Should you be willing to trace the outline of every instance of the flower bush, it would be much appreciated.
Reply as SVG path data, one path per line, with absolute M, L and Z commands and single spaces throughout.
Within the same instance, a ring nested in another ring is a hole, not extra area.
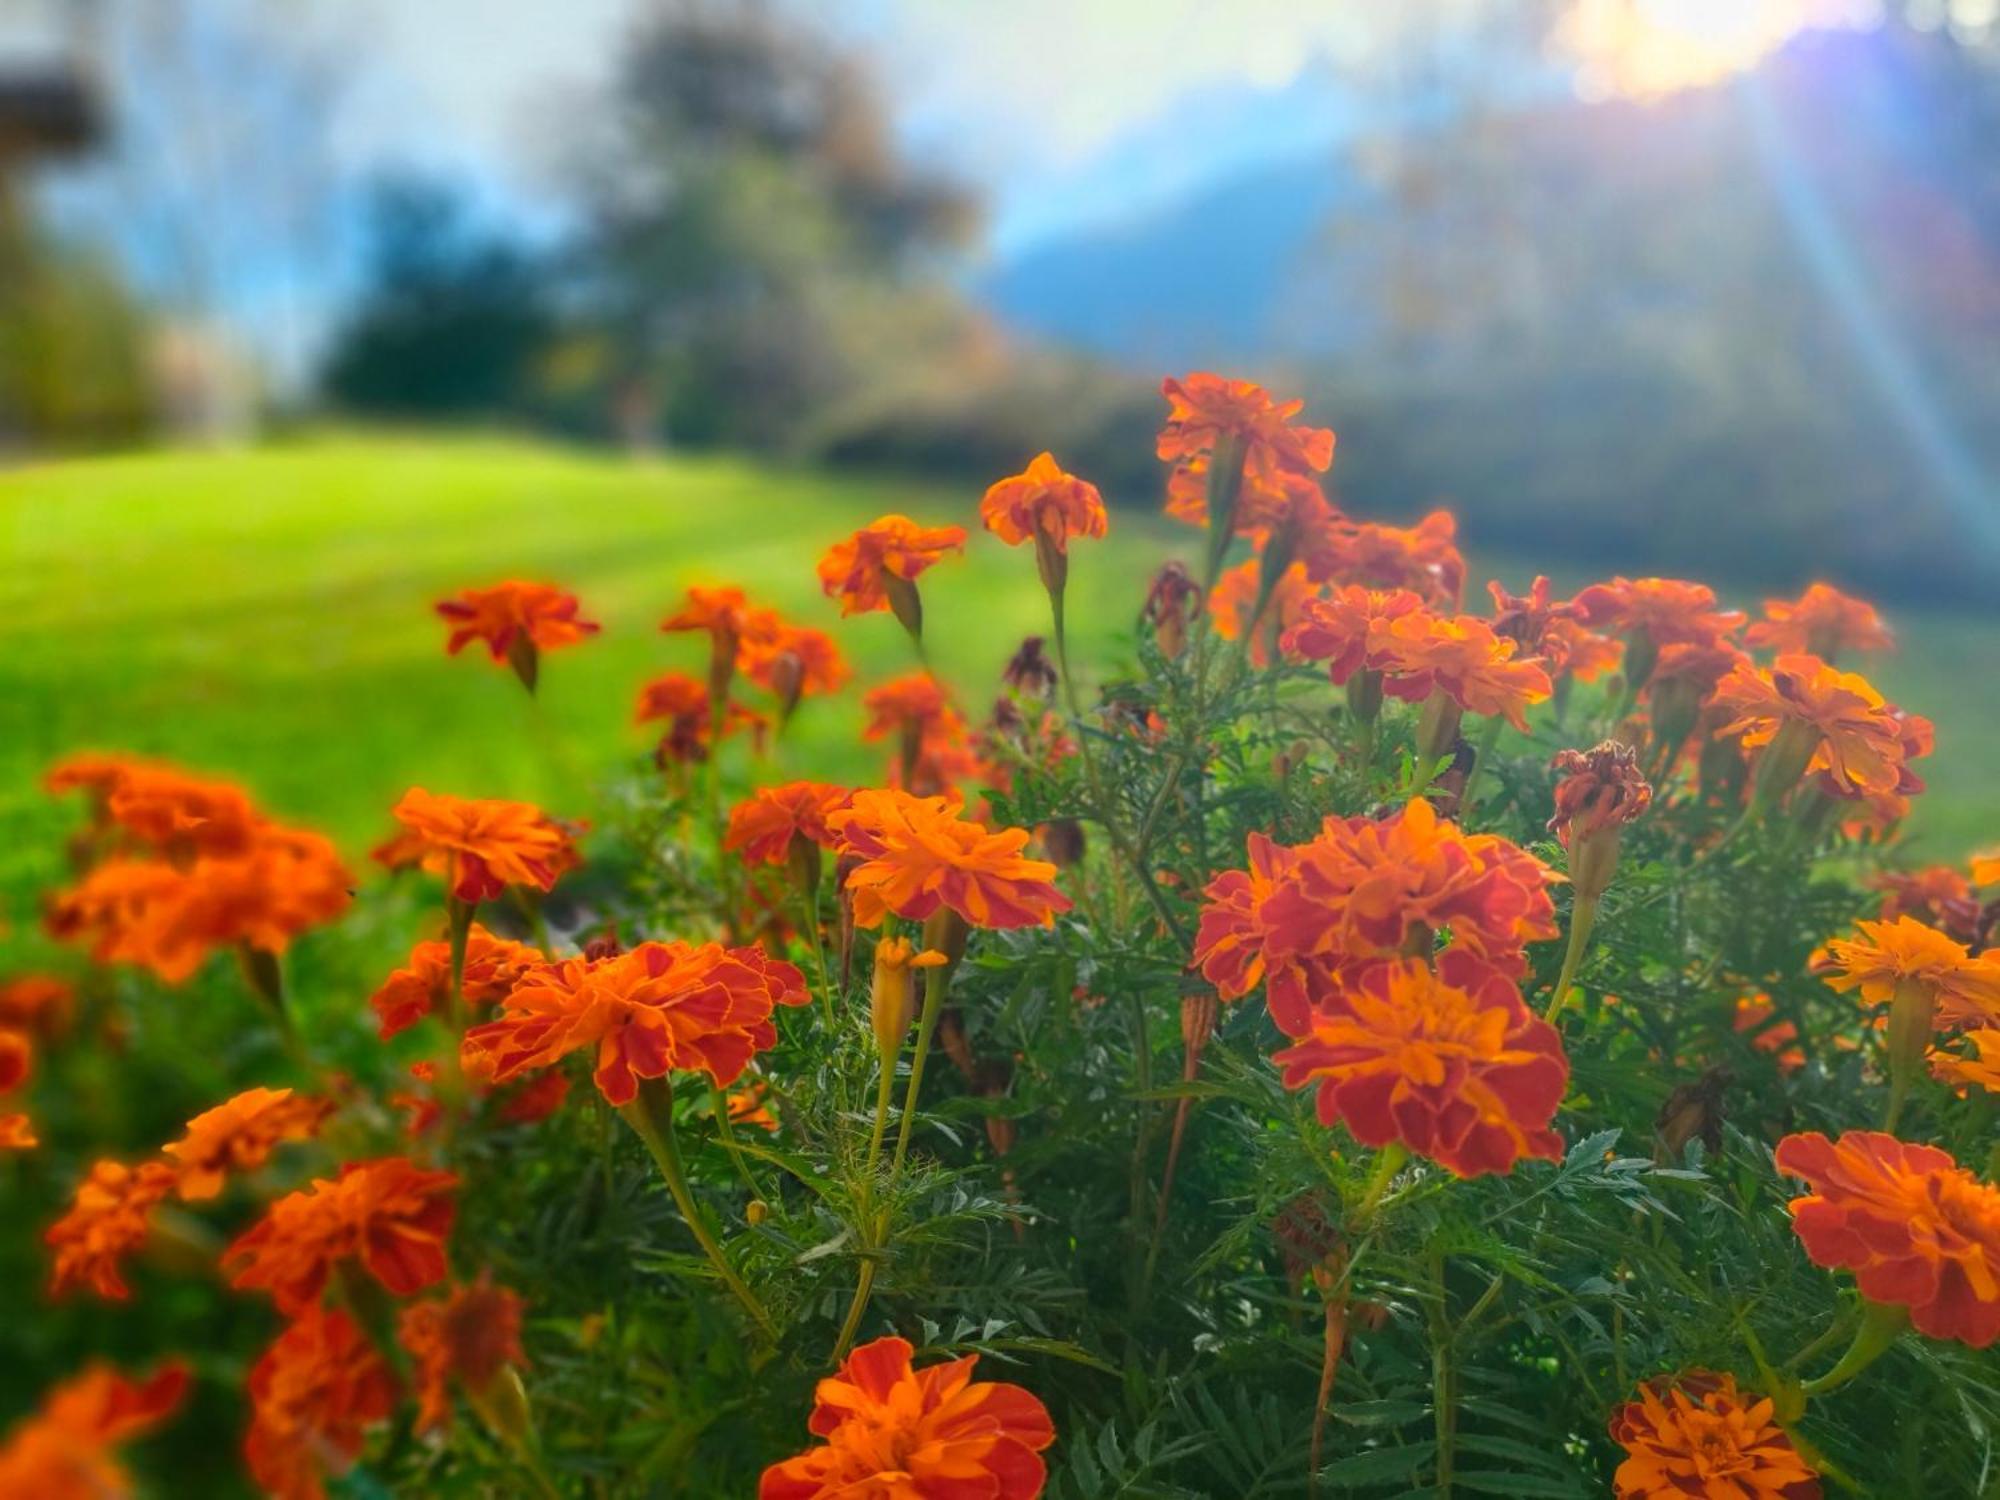
M 50 1498 L 188 1490 L 323 1494 L 753 1495 L 780 1500 L 1441 1494 L 1798 1500 L 1823 1493 L 1977 1495 L 2000 1467 L 2000 1211 L 1992 1121 L 2000 1079 L 2000 859 L 1912 866 L 1896 837 L 1932 743 L 1927 721 L 1886 701 L 1849 659 L 1893 644 L 1873 608 L 1820 583 L 1750 620 L 1694 581 L 1614 578 L 1561 600 L 1543 577 L 1473 613 L 1452 518 L 1399 527 L 1346 516 L 1324 489 L 1335 437 L 1256 385 L 1200 372 L 1165 384 L 1165 508 L 1192 545 L 1151 580 L 1097 576 L 1091 547 L 1114 520 L 1097 488 L 1043 452 L 959 517 L 886 517 L 826 546 L 817 574 L 848 629 L 907 636 L 908 671 L 860 688 L 877 777 L 851 786 L 800 760 L 786 727 L 853 678 L 836 637 L 714 583 L 667 602 L 663 673 L 634 689 L 656 750 L 559 810 L 413 786 L 384 816 L 371 880 L 227 782 L 116 754 L 65 760 L 48 785 L 86 805 L 46 921 L 77 967 L 0 983 L 0 1140 L 10 1267 L 35 1262 L 50 1301 L 28 1343 L 52 1377 L 0 1437 L 0 1490 Z M 928 667 L 927 634 L 984 628 L 954 611 L 949 561 L 969 545 L 1031 547 L 1050 625 L 1015 654 L 982 717 Z M 476 642 L 534 695 L 599 628 L 559 585 L 509 582 L 438 602 L 449 656 Z M 339 1012 L 300 1017 L 287 975 L 336 924 L 371 956 Z M 194 1075 L 216 1085 L 184 1124 L 111 1152 L 82 1129 Z M 1073 661 L 1064 602 L 1076 580 L 1129 601 L 1131 631 L 1111 658 Z M 173 1443 L 177 1408 L 198 1431 L 232 1430 L 240 1471 Z

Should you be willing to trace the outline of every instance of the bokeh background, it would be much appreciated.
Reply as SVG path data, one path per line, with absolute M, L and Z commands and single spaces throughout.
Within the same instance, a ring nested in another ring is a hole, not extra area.
M 1956 854 L 2000 827 L 1990 752 L 2000 721 L 2000 0 L 1231 0 L 860 0 L 834 7 L 768 0 L 0 0 L 0 884 L 9 962 L 40 955 L 36 893 L 57 878 L 68 819 L 36 786 L 50 758 L 78 747 L 144 750 L 243 779 L 278 814 L 328 829 L 359 854 L 406 784 L 581 803 L 583 781 L 643 754 L 630 694 L 678 650 L 652 627 L 691 578 L 731 578 L 801 618 L 831 623 L 810 566 L 828 540 L 885 509 L 962 522 L 983 485 L 1045 447 L 1102 485 L 1121 513 L 1078 604 L 1087 632 L 1128 630 L 1143 573 L 1179 541 L 1158 517 L 1158 377 L 1203 366 L 1264 379 L 1341 434 L 1333 489 L 1354 514 L 1401 521 L 1449 504 L 1480 579 L 1690 573 L 1745 603 L 1824 577 L 1886 606 L 1904 649 L 1870 668 L 1894 699 L 1937 719 L 1940 745 L 1915 828 L 1928 853 Z M 527 733 L 504 675 L 441 660 L 432 598 L 511 574 L 573 587 L 608 633 L 560 664 Z M 1018 559 L 978 550 L 932 601 L 944 666 L 978 689 L 1041 610 Z M 802 730 L 827 767 L 865 775 L 838 707 Z M 847 635 L 866 675 L 901 665 L 889 627 Z

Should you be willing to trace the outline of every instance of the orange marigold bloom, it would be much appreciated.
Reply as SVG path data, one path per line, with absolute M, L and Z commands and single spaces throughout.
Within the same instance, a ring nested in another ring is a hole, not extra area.
M 753 1127 L 770 1132 L 779 1130 L 779 1122 L 768 1106 L 769 1082 L 760 1079 L 747 1088 L 730 1092 L 724 1101 L 729 1124 Z
M 1317 1084 L 1317 1111 L 1324 1125 L 1340 1120 L 1360 1143 L 1378 1148 L 1396 1140 L 1463 1177 L 1509 1172 L 1520 1157 L 1560 1159 L 1564 1145 L 1550 1123 L 1568 1085 L 1569 1066 L 1556 1028 L 1529 1011 L 1513 983 L 1464 949 L 1442 954 L 1435 969 L 1418 958 L 1378 962 L 1323 997 L 1298 1042 L 1274 1055 L 1288 1089 Z
M 1656 647 L 1676 643 L 1710 644 L 1737 631 L 1746 618 L 1740 611 L 1719 611 L 1715 592 L 1705 585 L 1677 579 L 1654 578 L 1628 579 L 1621 576 L 1583 589 L 1573 601 L 1576 618 L 1583 624 L 1647 637 Z
M 1823 583 L 1815 582 L 1795 602 L 1768 598 L 1764 603 L 1764 619 L 1750 624 L 1744 638 L 1752 648 L 1770 648 L 1782 653 L 1807 653 L 1830 661 L 1841 651 L 1871 651 L 1892 649 L 1895 641 L 1873 606 Z
M 54 1253 L 50 1293 L 58 1295 L 85 1283 L 100 1297 L 124 1301 L 130 1293 L 121 1273 L 120 1259 L 143 1244 L 151 1232 L 153 1213 L 174 1189 L 177 1173 L 164 1163 L 146 1162 L 135 1167 L 110 1159 L 97 1161 L 77 1189 L 70 1210 L 47 1230 L 43 1239 Z
M 1279 644 L 1286 657 L 1327 661 L 1332 683 L 1345 685 L 1357 671 L 1381 672 L 1388 664 L 1379 646 L 1391 622 L 1424 610 L 1420 597 L 1408 589 L 1374 590 L 1358 585 L 1345 585 L 1324 596 L 1308 598 L 1300 609 L 1298 620 L 1286 629 Z
M 1909 1307 L 1912 1325 L 1926 1336 L 1959 1340 L 1983 1349 L 2000 1337 L 2000 1189 L 1978 1179 L 1940 1148 L 1904 1142 L 1884 1132 L 1847 1131 L 1834 1143 L 1818 1132 L 1788 1135 L 1779 1142 L 1774 1159 L 1781 1172 L 1804 1179 L 1813 1191 L 1790 1203 L 1794 1229 L 1811 1260 L 1822 1267 L 1853 1271 L 1860 1294 L 1871 1302 Z
M 1260 585 L 1261 560 L 1253 558 L 1222 573 L 1207 602 L 1217 635 L 1229 641 L 1249 633 L 1251 661 L 1259 667 L 1270 665 L 1272 643 L 1282 641 L 1284 633 L 1301 622 L 1307 605 L 1317 593 L 1302 564 L 1293 563 L 1281 574 L 1263 613 L 1254 621 L 1245 618 L 1255 606 Z
M 324 1500 L 326 1473 L 344 1473 L 366 1444 L 368 1427 L 389 1420 L 397 1400 L 397 1383 L 388 1366 L 347 1313 L 314 1305 L 304 1308 L 252 1368 L 246 1387 L 253 1415 L 244 1454 L 253 1477 L 266 1492 L 283 1500 Z
M 162 1422 L 181 1401 L 187 1384 L 187 1368 L 178 1362 L 166 1362 L 144 1381 L 133 1382 L 107 1365 L 93 1365 L 48 1393 L 35 1414 L 21 1421 L 0 1440 L 0 1494 L 27 1500 L 123 1500 L 137 1493 L 130 1476 L 117 1459 L 115 1448 Z
M 1323 472 L 1331 465 L 1336 439 L 1331 430 L 1301 426 L 1293 421 L 1305 406 L 1302 398 L 1276 403 L 1264 388 L 1251 382 L 1197 371 L 1181 379 L 1167 378 L 1161 386 L 1170 411 L 1155 445 L 1158 458 L 1179 464 L 1196 457 L 1211 457 L 1220 443 L 1241 443 L 1245 479 L 1274 485 L 1283 472 Z
M 500 1118 L 506 1123 L 520 1125 L 534 1124 L 553 1116 L 565 1103 L 571 1087 L 571 1079 L 562 1071 L 550 1070 L 533 1076 L 506 1097 L 500 1107 Z
M 185 981 L 218 949 L 244 947 L 271 954 L 282 953 L 298 934 L 338 917 L 350 903 L 353 879 L 330 842 L 321 836 L 265 824 L 246 853 L 234 857 L 202 859 L 184 868 L 162 861 L 113 857 L 90 870 L 76 887 L 52 899 L 46 924 L 57 938 L 84 943 L 99 962 L 127 962 L 146 967 L 170 984 Z
M 810 1000 L 800 970 L 755 948 L 649 942 L 609 959 L 571 959 L 542 968 L 521 983 L 502 1001 L 502 1016 L 468 1031 L 462 1051 L 467 1071 L 499 1083 L 548 1066 L 575 1052 L 591 1048 L 597 1054 L 594 1081 L 609 1102 L 623 1106 L 636 1096 L 638 1079 L 659 1078 L 674 1070 L 704 1071 L 720 1086 L 734 1082 L 754 1055 L 777 1041 L 771 1014 L 776 1005 L 804 1005 Z
M 456 1210 L 450 1196 L 460 1180 L 450 1172 L 422 1170 L 401 1156 L 342 1165 L 337 1179 L 319 1179 L 273 1203 L 262 1219 L 227 1248 L 221 1261 L 238 1289 L 269 1291 L 282 1311 L 294 1316 L 318 1298 L 335 1264 L 357 1256 L 366 1270 L 395 1296 L 407 1296 L 444 1279 L 447 1269 L 444 1247 Z
M 1829 940 L 1823 965 L 1825 982 L 1838 991 L 1859 990 L 1863 1000 L 1871 1004 L 1889 1004 L 1904 981 L 1914 979 L 1931 990 L 1937 1006 L 1937 1023 L 1942 1026 L 2000 1024 L 2000 950 L 1972 957 L 1962 943 L 1905 915 L 1892 922 L 1860 920 L 1856 924 L 1860 937 Z
M 1496 580 L 1486 584 L 1495 606 L 1491 626 L 1497 635 L 1516 641 L 1522 655 L 1541 658 L 1553 679 L 1567 675 L 1586 682 L 1617 666 L 1624 651 L 1619 641 L 1594 633 L 1578 622 L 1574 603 L 1553 601 L 1549 579 L 1538 574 L 1525 597 L 1511 594 Z
M 1054 1427 L 1044 1405 L 1026 1389 L 1010 1384 L 973 1381 L 976 1355 L 915 1370 L 912 1345 L 892 1336 L 857 1347 L 835 1375 L 818 1382 L 808 1429 L 826 1443 L 764 1470 L 758 1500 L 1034 1500 L 1042 1493 L 1047 1471 L 1039 1454 L 1054 1442 Z
M 942 687 L 928 673 L 916 672 L 891 680 L 864 694 L 863 705 L 868 717 L 861 735 L 866 742 L 894 738 L 899 751 L 891 766 L 890 784 L 913 792 L 936 793 L 978 774 L 982 768 L 970 745 L 970 725 Z
M 1820 1500 L 1822 1486 L 1775 1418 L 1773 1401 L 1738 1390 L 1733 1375 L 1694 1370 L 1641 1383 L 1636 1400 L 1623 1406 L 1610 1420 L 1610 1435 L 1628 1454 L 1614 1475 L 1615 1500 Z
M 522 642 L 537 651 L 555 649 L 579 643 L 600 630 L 598 623 L 580 617 L 579 598 L 552 584 L 509 580 L 485 588 L 468 588 L 435 606 L 436 612 L 452 626 L 446 652 L 455 656 L 474 640 L 483 641 L 494 663 L 508 662 Z
M 0 1113 L 0 1151 L 32 1149 L 40 1143 L 30 1117 L 21 1113 Z
M 1781 1020 L 1775 1025 L 1765 1025 L 1776 1014 L 1775 1005 L 1767 995 L 1761 993 L 1736 999 L 1731 1027 L 1737 1034 L 1748 1034 L 1751 1045 L 1760 1051 L 1774 1055 L 1779 1071 L 1789 1073 L 1804 1065 L 1806 1058 L 1802 1050 L 1793 1045 L 1798 1039 L 1798 1027 L 1790 1020 Z
M 251 1088 L 188 1121 L 184 1138 L 164 1147 L 164 1154 L 174 1159 L 178 1169 L 177 1193 L 186 1202 L 216 1197 L 230 1173 L 253 1171 L 265 1163 L 280 1142 L 312 1138 L 337 1106 L 335 1100 L 295 1095 L 291 1089 Z
M 893 578 L 908 584 L 950 554 L 963 551 L 967 537 L 963 528 L 952 526 L 925 528 L 904 516 L 892 514 L 880 518 L 829 549 L 816 567 L 825 595 L 840 600 L 842 616 L 873 612 L 892 607 L 886 579 Z
M 732 662 L 741 644 L 767 639 L 776 634 L 779 619 L 771 609 L 750 604 L 740 587 L 693 585 L 686 590 L 686 602 L 680 610 L 662 620 L 660 628 L 664 633 L 706 632 Z
M 34 1067 L 34 1048 L 28 1034 L 0 1026 L 0 1096 L 22 1087 L 31 1075 Z
M 421 1434 L 446 1425 L 451 1418 L 450 1385 L 454 1379 L 476 1395 L 483 1393 L 506 1366 L 527 1364 L 521 1344 L 522 1302 L 513 1291 L 493 1284 L 484 1273 L 475 1283 L 451 1287 L 444 1296 L 411 1303 L 398 1314 L 397 1339 L 414 1363 L 419 1410 L 414 1429 Z
M 234 784 L 197 777 L 177 767 L 133 758 L 86 755 L 66 759 L 49 770 L 44 783 L 54 793 L 82 787 L 91 793 L 99 820 L 120 830 L 132 846 L 167 855 L 182 864 L 198 857 L 239 855 L 249 847 L 265 818 L 245 791 Z
M 971 926 L 1000 929 L 1052 924 L 1055 915 L 1070 909 L 1071 903 L 1053 884 L 1056 866 L 1021 856 L 1030 831 L 1014 827 L 991 831 L 964 819 L 959 808 L 942 796 L 920 797 L 893 789 L 857 791 L 848 806 L 828 816 L 842 854 L 860 861 L 846 876 L 857 926 L 875 928 L 891 913 L 920 922 L 946 906 Z
M 67 980 L 50 975 L 26 974 L 0 983 L 0 1026 L 47 1038 L 66 1030 L 76 999 L 75 987 Z
M 375 850 L 375 858 L 393 869 L 413 865 L 444 876 L 451 899 L 468 905 L 496 897 L 510 884 L 548 891 L 562 874 L 580 863 L 569 829 L 531 803 L 494 799 L 466 799 L 414 787 L 405 793 L 392 812 L 405 831 Z
M 738 658 L 743 671 L 754 682 L 787 702 L 796 702 L 800 697 L 835 693 L 852 677 L 852 671 L 831 636 L 815 628 L 781 625 L 767 635 L 743 640 Z
M 1378 639 L 1384 674 L 1384 692 L 1414 702 L 1440 691 L 1467 713 L 1504 716 L 1516 729 L 1526 732 L 1525 707 L 1548 699 L 1554 690 L 1547 670 L 1534 658 L 1516 659 L 1517 642 L 1496 635 L 1485 621 L 1467 615 L 1440 617 L 1419 610 L 1386 622 Z
M 1314 582 L 1382 589 L 1408 588 L 1422 596 L 1427 604 L 1458 609 L 1468 569 L 1456 545 L 1456 521 L 1449 512 L 1441 510 L 1429 514 L 1409 529 L 1376 523 L 1344 523 L 1328 532 L 1319 546 L 1307 549 L 1305 560 Z
M 1884 893 L 1879 917 L 1887 922 L 1906 915 L 1929 924 L 1970 945 L 1980 941 L 1983 912 L 1973 882 L 1960 870 L 1940 864 L 1906 872 L 1888 871 L 1873 876 L 1868 883 Z M 4 1003 L 0 1003 L 0 1017 L 5 1017 Z
M 723 844 L 724 850 L 739 852 L 747 863 L 785 864 L 795 840 L 802 839 L 821 848 L 832 848 L 836 840 L 826 821 L 827 815 L 842 805 L 850 794 L 847 788 L 831 784 L 800 781 L 757 790 L 732 810 Z
M 985 493 L 979 509 L 986 528 L 1011 546 L 1043 536 L 1058 552 L 1065 551 L 1070 536 L 1103 537 L 1108 530 L 1108 514 L 1097 487 L 1064 471 L 1050 452 L 1043 451 L 1019 474 L 995 483 Z
M 431 1015 L 447 1012 L 446 997 L 451 965 L 451 943 L 436 939 L 414 946 L 407 965 L 394 971 L 372 995 L 369 1003 L 378 1016 L 379 1034 L 384 1041 Z M 538 948 L 497 936 L 476 922 L 468 928 L 460 997 L 471 1006 L 491 1005 L 503 998 L 523 976 L 548 961 Z
M 1905 757 L 1902 728 L 1879 693 L 1859 675 L 1840 672 L 1813 656 L 1784 654 L 1768 670 L 1741 663 L 1718 685 L 1714 701 L 1736 715 L 1718 732 L 1741 737 L 1745 748 L 1771 746 L 1790 727 L 1800 746 L 1809 748 L 1809 758 L 1798 774 L 1823 770 L 1841 795 L 1895 793 L 1902 783 Z
M 1966 1032 L 1964 1039 L 1972 1045 L 1975 1055 L 1967 1056 L 1933 1048 L 1927 1059 L 1933 1077 L 1961 1091 L 1974 1087 L 2000 1094 L 2000 1028 L 1989 1027 Z

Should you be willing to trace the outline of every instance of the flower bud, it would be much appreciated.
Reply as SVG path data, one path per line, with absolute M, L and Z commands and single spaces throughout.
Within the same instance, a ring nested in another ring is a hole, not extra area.
M 921 599 L 915 582 L 884 569 L 881 582 L 892 612 L 915 642 L 921 643 L 923 619 Z
M 1143 618 L 1154 627 L 1156 645 L 1164 658 L 1171 660 L 1178 659 L 1186 648 L 1190 606 L 1198 590 L 1185 565 L 1171 560 L 1161 568 L 1152 581 L 1143 610 Z
M 891 1067 L 917 1014 L 915 969 L 939 967 L 949 961 L 944 953 L 929 950 L 917 951 L 906 937 L 884 937 L 876 944 L 871 992 L 871 1023 L 884 1067 Z
M 1606 740 L 1586 753 L 1569 748 L 1558 753 L 1551 766 L 1564 776 L 1555 789 L 1555 812 L 1546 827 L 1559 838 L 1569 856 L 1570 874 L 1578 901 L 1596 901 L 1607 889 L 1615 871 L 1623 826 L 1642 815 L 1652 800 L 1653 790 L 1640 771 L 1633 749 L 1620 741 Z

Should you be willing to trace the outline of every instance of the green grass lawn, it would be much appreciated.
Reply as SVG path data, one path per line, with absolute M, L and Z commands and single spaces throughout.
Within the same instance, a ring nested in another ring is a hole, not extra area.
M 41 795 L 37 778 L 52 758 L 80 747 L 138 750 L 240 778 L 278 815 L 329 830 L 357 858 L 386 829 L 387 809 L 406 786 L 538 800 L 560 814 L 589 810 L 593 779 L 643 755 L 648 739 L 630 722 L 634 693 L 646 675 L 675 666 L 699 672 L 705 644 L 661 635 L 655 626 L 691 580 L 735 580 L 793 617 L 834 630 L 866 684 L 911 666 L 907 644 L 885 614 L 839 623 L 811 568 L 829 540 L 889 509 L 974 530 L 969 556 L 925 580 L 933 652 L 975 710 L 1018 639 L 1045 626 L 1030 553 L 1006 549 L 976 529 L 974 492 L 766 469 L 738 460 L 627 461 L 496 439 L 338 437 L 231 454 L 171 453 L 48 465 L 0 477 L 0 705 L 0 896 L 19 945 L 33 942 L 36 891 L 60 877 L 60 842 L 76 811 Z M 2000 620 L 1902 615 L 1903 653 L 1872 667 L 1891 696 L 1938 721 L 1940 748 L 1917 826 L 1927 848 L 1945 855 L 2000 838 L 2000 786 L 1987 773 L 1986 748 L 2000 741 L 2000 697 L 1983 667 L 2000 647 Z M 541 701 L 531 706 L 510 675 L 477 653 L 447 661 L 430 603 L 456 587 L 511 576 L 545 578 L 574 588 L 606 629 L 599 639 L 546 660 Z M 1127 627 L 1150 569 L 1178 538 L 1158 524 L 1121 515 L 1107 544 L 1079 549 L 1071 585 L 1074 628 L 1085 647 Z M 881 757 L 855 747 L 859 711 L 853 696 L 808 707 L 781 753 L 802 774 L 866 777 Z

